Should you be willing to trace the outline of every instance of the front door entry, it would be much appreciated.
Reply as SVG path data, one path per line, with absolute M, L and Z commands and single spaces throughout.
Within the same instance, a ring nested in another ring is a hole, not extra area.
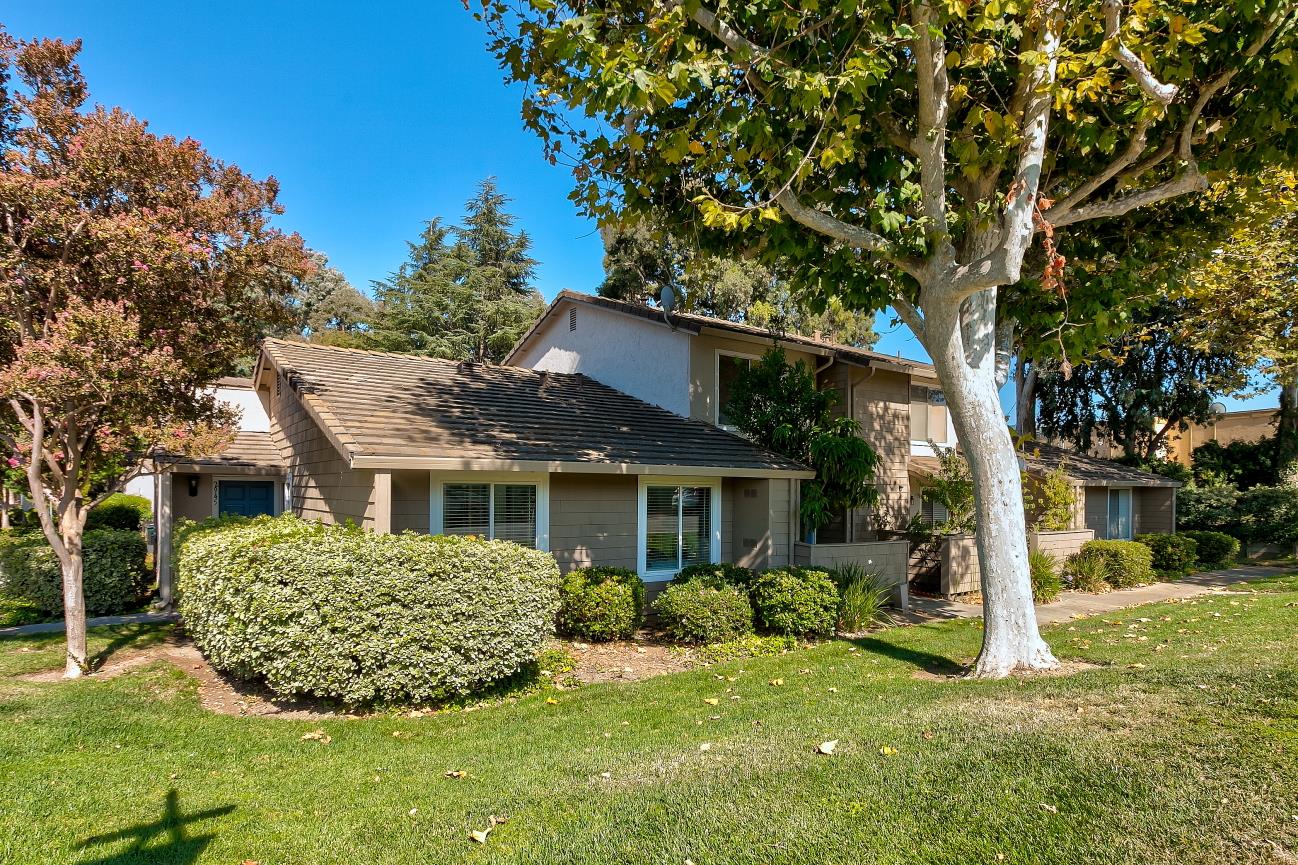
M 274 515 L 274 481 L 265 481 L 219 480 L 218 485 L 218 515 L 236 515 L 250 517 L 262 515 Z

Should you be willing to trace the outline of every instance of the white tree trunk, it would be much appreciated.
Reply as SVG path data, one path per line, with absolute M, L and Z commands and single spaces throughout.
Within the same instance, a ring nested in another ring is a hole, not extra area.
M 84 558 L 83 553 L 84 521 L 70 514 L 63 521 L 62 541 L 67 556 L 60 556 L 63 582 L 64 616 L 66 631 L 66 649 L 65 678 L 78 678 L 88 671 L 87 625 L 84 597 Z
M 998 678 L 1014 672 L 1051 669 L 1059 665 L 1038 631 L 1028 569 L 1026 525 L 1020 468 L 996 388 L 994 339 L 995 293 L 993 289 L 967 299 L 963 312 L 958 304 L 938 302 L 926 306 L 924 343 L 934 362 L 963 454 L 969 463 L 975 491 L 976 538 L 981 577 L 985 629 L 984 642 L 973 673 L 977 677 Z

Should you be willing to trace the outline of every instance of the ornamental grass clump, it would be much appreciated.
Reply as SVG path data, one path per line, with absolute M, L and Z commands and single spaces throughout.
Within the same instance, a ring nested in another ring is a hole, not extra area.
M 559 570 L 551 555 L 506 542 L 464 537 L 372 534 L 350 526 L 328 526 L 285 516 L 215 520 L 179 531 L 176 565 L 179 610 L 187 630 L 215 668 L 246 678 L 261 679 L 276 695 L 327 698 L 349 705 L 390 705 L 434 703 L 479 692 L 534 665 L 551 631 L 558 604 Z

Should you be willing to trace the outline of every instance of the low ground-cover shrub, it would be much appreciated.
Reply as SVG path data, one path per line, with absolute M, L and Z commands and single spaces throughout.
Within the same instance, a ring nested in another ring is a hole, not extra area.
M 750 588 L 750 597 L 759 622 L 764 628 L 780 634 L 802 636 L 825 636 L 833 633 L 839 613 L 839 593 L 833 581 L 825 571 L 792 567 L 765 571 L 754 578 Z
M 707 644 L 730 641 L 753 631 L 753 610 L 746 593 L 736 586 L 725 583 L 718 583 L 716 578 L 704 575 L 684 582 L 673 582 L 655 600 L 653 607 L 661 620 L 664 629 L 672 638 L 685 643 Z
M 120 493 L 111 495 L 89 512 L 86 524 L 86 530 L 105 528 L 133 531 L 139 531 L 149 520 L 152 514 L 151 504 L 148 499 L 133 495 Z
M 707 662 L 718 663 L 755 657 L 773 656 L 797 649 L 799 645 L 797 638 L 790 636 L 748 634 L 731 641 L 703 646 L 697 650 L 698 657 Z
M 838 630 L 849 633 L 859 633 L 877 625 L 892 624 L 892 619 L 885 609 L 891 602 L 891 588 L 880 575 L 854 562 L 837 566 L 828 573 L 839 591 L 840 601 Z
M 1076 591 L 1092 593 L 1101 593 L 1109 591 L 1112 587 L 1107 583 L 1108 563 L 1101 557 L 1093 555 L 1084 555 L 1079 552 L 1068 556 L 1062 569 L 1063 577 L 1069 587 Z
M 263 678 L 270 690 L 282 695 L 314 695 L 354 705 L 435 702 L 477 692 L 533 666 L 551 631 L 558 602 L 559 571 L 551 555 L 506 542 L 455 536 L 379 535 L 344 526 L 327 526 L 287 516 L 214 520 L 179 532 L 176 565 L 179 608 L 186 628 L 215 667 L 241 676 Z
M 1152 568 L 1161 576 L 1180 577 L 1191 571 L 1198 558 L 1197 544 L 1195 539 L 1185 534 L 1142 534 L 1135 537 L 1136 541 L 1149 547 L 1152 553 Z
M 672 581 L 674 583 L 683 583 L 699 578 L 705 578 L 721 583 L 737 586 L 746 589 L 756 574 L 753 570 L 731 563 L 723 563 L 713 564 L 701 564 L 689 565 L 682 569 Z
M 593 641 L 606 641 L 629 638 L 640 625 L 643 617 L 644 585 L 636 572 L 625 568 L 593 566 L 574 570 L 563 576 L 559 591 L 560 601 L 556 621 L 559 634 L 569 638 Z
M 1063 586 L 1063 582 L 1057 562 L 1050 554 L 1040 550 L 1031 550 L 1028 559 L 1033 598 L 1036 603 L 1048 603 L 1056 600 Z
M 1223 532 L 1209 531 L 1188 531 L 1180 533 L 1193 539 L 1197 546 L 1197 564 L 1205 568 L 1221 568 L 1231 566 L 1236 560 L 1240 551 L 1240 544 L 1239 540 Z
M 1093 558 L 1103 563 L 1106 584 L 1114 588 L 1123 588 L 1147 584 L 1155 580 L 1152 564 L 1152 550 L 1146 545 L 1133 541 L 1111 540 L 1094 540 L 1084 543 L 1077 555 L 1082 559 Z
M 144 539 L 138 532 L 106 529 L 85 532 L 83 539 L 83 591 L 87 615 L 111 615 L 135 609 L 147 595 L 153 577 L 146 568 L 146 547 Z M 57 557 L 41 532 L 6 535 L 0 543 L 0 590 L 12 597 L 28 602 L 47 615 L 61 615 L 63 611 L 63 584 L 61 568 Z

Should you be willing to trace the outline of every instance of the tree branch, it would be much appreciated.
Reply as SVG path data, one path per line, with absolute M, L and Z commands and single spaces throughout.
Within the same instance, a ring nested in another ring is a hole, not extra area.
M 1122 0 L 1105 0 L 1104 5 L 1106 41 L 1115 41 L 1115 52 L 1118 62 L 1130 73 L 1147 96 L 1165 107 L 1170 105 L 1180 90 L 1177 86 L 1160 82 L 1144 62 L 1122 42 L 1120 34 L 1121 26 Z
M 926 321 L 916 306 L 903 296 L 897 295 L 893 300 L 892 304 L 902 321 L 907 325 L 920 341 L 924 345 L 926 334 Z
M 1142 117 L 1138 123 L 1130 141 L 1123 153 L 1098 174 L 1078 186 L 1054 206 L 1065 212 L 1080 204 L 1106 183 L 1116 177 L 1137 160 L 1147 147 L 1147 133 L 1152 121 L 1149 117 Z
M 1058 208 L 1052 207 L 1042 215 L 1043 219 L 1057 228 L 1089 220 L 1121 216 L 1133 210 L 1186 194 L 1207 190 L 1208 181 L 1195 164 L 1191 164 L 1173 178 L 1149 188 L 1067 211 L 1057 212 Z
M 918 123 L 915 147 L 919 152 L 921 198 L 925 216 L 930 223 L 928 230 L 941 257 L 953 262 L 954 255 L 946 225 L 946 173 L 945 152 L 949 106 L 949 81 L 945 64 L 945 42 L 940 36 L 935 36 L 931 28 L 932 10 L 928 2 L 922 0 L 912 6 L 912 23 L 917 33 L 913 46 L 916 62 L 918 98 Z
M 777 194 L 775 201 L 795 222 L 854 248 L 872 252 L 917 279 L 924 271 L 924 263 L 905 256 L 898 256 L 893 253 L 891 245 L 884 237 L 866 229 L 847 223 L 819 210 L 807 206 L 790 190 L 786 189 Z

